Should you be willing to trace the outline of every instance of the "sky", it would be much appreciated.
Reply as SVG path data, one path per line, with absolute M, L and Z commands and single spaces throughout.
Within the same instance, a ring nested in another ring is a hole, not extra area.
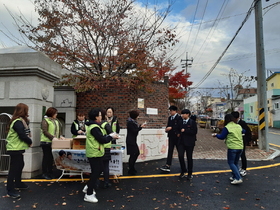
M 167 25 L 176 26 L 177 37 L 180 41 L 176 47 L 175 52 L 177 59 L 175 62 L 176 69 L 181 71 L 187 52 L 189 61 L 193 58 L 192 65 L 187 70 L 190 74 L 190 79 L 193 83 L 193 87 L 200 83 L 205 75 L 209 72 L 228 45 L 236 33 L 252 4 L 254 0 L 244 0 L 240 1 L 232 0 L 136 0 L 140 5 L 148 2 L 151 6 L 155 4 L 164 9 L 168 3 L 172 2 L 172 9 L 165 23 Z M 232 67 L 240 73 L 247 71 L 247 76 L 257 76 L 256 69 L 255 19 L 254 9 L 249 18 L 234 40 L 221 60 L 203 83 L 198 88 L 215 88 L 219 86 L 219 82 L 225 85 L 228 84 L 228 79 L 221 74 L 227 74 Z M 280 18 L 280 0 L 262 0 L 263 14 L 263 27 L 265 58 L 265 65 L 266 69 L 280 69 L 280 26 L 279 22 Z M 6 32 L 8 30 L 12 31 L 15 36 L 19 36 L 16 31 L 13 20 L 7 10 L 14 14 L 21 14 L 36 22 L 36 16 L 31 0 L 1 0 L 0 5 L 0 30 Z M 0 32 L 0 48 L 11 47 L 15 45 Z M 196 89 L 195 91 L 205 92 L 214 91 L 209 89 Z M 256 82 L 253 86 L 256 86 Z

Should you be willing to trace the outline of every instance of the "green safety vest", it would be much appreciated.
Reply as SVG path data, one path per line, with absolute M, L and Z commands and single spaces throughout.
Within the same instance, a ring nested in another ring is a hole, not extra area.
M 242 127 L 240 125 L 233 122 L 229 122 L 225 127 L 227 128 L 229 133 L 228 134 L 226 138 L 226 144 L 229 150 L 230 149 L 243 149 L 242 129 Z
M 104 148 L 104 144 L 100 144 L 95 138 L 95 137 L 91 135 L 91 129 L 98 127 L 101 131 L 103 135 L 106 135 L 106 133 L 105 129 L 101 128 L 99 125 L 95 124 L 92 124 L 87 127 L 88 131 L 86 134 L 86 157 L 90 158 L 95 157 L 100 157 L 104 156 L 105 151 Z
M 79 129 L 79 126 L 77 122 L 75 121 L 73 122 L 75 126 L 76 131 L 77 130 Z M 73 138 L 77 137 L 77 135 L 72 135 L 72 139 Z M 85 132 L 87 129 L 87 125 L 85 124 Z M 88 120 L 85 120 L 85 123 L 88 122 Z
M 57 119 L 53 121 L 51 119 L 47 118 L 43 119 L 48 123 L 48 131 L 49 133 L 57 138 L 61 137 L 59 135 L 59 123 Z M 41 142 L 47 142 L 51 143 L 52 142 L 48 137 L 44 135 L 42 129 L 41 131 Z
M 115 132 L 116 132 L 117 128 L 117 120 L 115 122 L 114 121 L 112 125 L 111 128 L 112 126 L 112 131 Z
M 104 144 L 104 148 L 111 148 L 111 142 Z M 105 125 L 109 122 L 103 122 L 101 125 L 102 129 L 104 129 L 106 133 L 105 127 Z M 110 134 L 105 133 L 108 135 Z
M 23 141 L 19 138 L 18 134 L 13 128 L 14 123 L 19 120 L 22 121 L 19 117 L 18 119 L 16 119 L 11 123 L 9 133 L 8 131 L 7 140 L 6 138 L 7 143 L 6 147 L 7 151 L 13 151 L 24 150 L 29 148 L 29 145 Z

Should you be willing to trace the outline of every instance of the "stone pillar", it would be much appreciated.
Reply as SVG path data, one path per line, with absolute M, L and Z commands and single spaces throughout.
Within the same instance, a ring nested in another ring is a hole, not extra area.
M 33 142 L 32 147 L 26 150 L 24 157 L 25 162 L 25 166 L 23 170 L 23 178 L 30 178 L 37 175 L 41 172 L 41 165 L 42 151 L 40 145 L 40 125 L 44 114 L 43 111 L 52 106 L 54 99 L 54 82 L 58 80 L 61 76 L 61 66 L 42 53 L 31 49 L 25 46 L 18 46 L 16 47 L 0 49 L 0 87 L 1 91 L 0 96 L 0 107 L 10 108 L 14 107 L 19 103 L 26 103 L 29 107 L 29 116 Z
M 64 134 L 66 138 L 72 138 L 71 127 L 71 126 L 73 122 L 76 118 L 76 94 L 73 88 L 71 87 L 65 86 L 61 86 L 63 87 L 55 87 L 54 94 L 55 92 L 54 103 L 54 107 L 56 107 L 58 111 L 58 118 L 63 124 L 63 129 L 62 134 Z M 87 117 L 87 113 L 85 113 L 86 115 Z

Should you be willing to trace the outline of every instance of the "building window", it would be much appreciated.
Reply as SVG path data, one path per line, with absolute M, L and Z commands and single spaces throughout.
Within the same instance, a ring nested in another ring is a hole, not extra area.
M 271 83 L 271 87 L 274 87 L 274 83 Z
M 274 105 L 275 110 L 276 109 L 279 109 L 279 102 L 276 102 Z
M 253 106 L 250 106 L 250 113 L 253 113 Z

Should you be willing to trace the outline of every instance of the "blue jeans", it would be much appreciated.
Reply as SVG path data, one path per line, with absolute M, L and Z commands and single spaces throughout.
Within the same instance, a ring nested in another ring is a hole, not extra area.
M 228 149 L 227 157 L 228 163 L 230 167 L 230 168 L 232 171 L 233 178 L 237 180 L 241 179 L 241 175 L 240 177 L 238 162 L 239 160 L 243 150 L 241 149 Z

